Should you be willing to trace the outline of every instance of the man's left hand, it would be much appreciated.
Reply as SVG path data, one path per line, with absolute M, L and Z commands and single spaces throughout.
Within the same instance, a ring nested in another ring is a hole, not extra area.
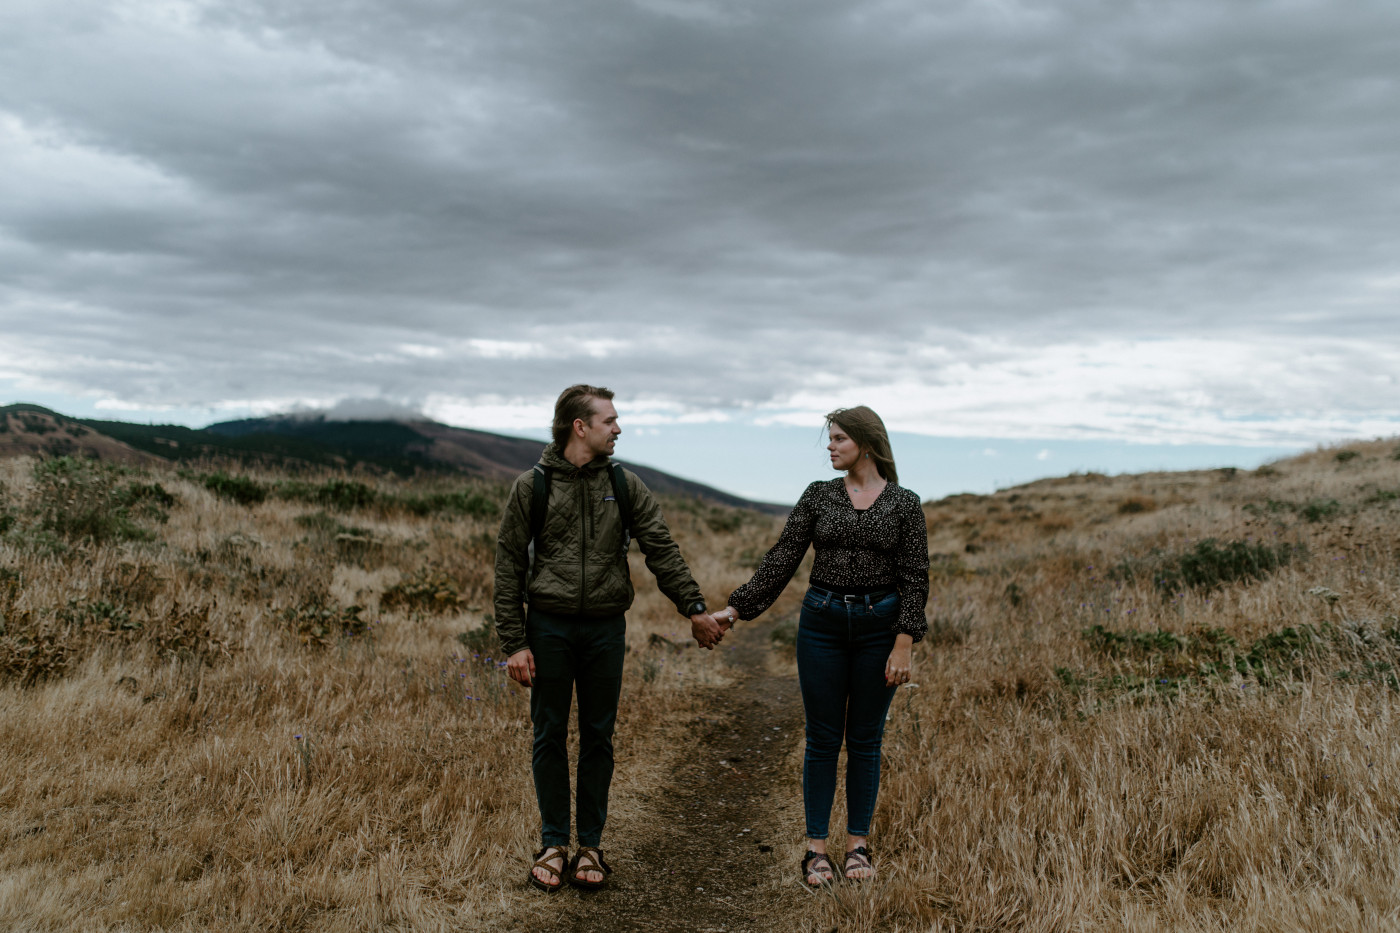
M 723 631 L 710 613 L 700 613 L 690 617 L 692 624 L 692 633 L 699 645 L 707 649 L 711 649 L 722 640 Z

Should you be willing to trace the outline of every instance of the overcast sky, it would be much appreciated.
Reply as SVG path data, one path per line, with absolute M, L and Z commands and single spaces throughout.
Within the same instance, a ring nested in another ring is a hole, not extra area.
M 369 398 L 409 407 L 454 424 L 515 432 L 539 427 L 563 384 L 594 380 L 619 390 L 629 426 L 684 433 L 685 424 L 816 425 L 830 407 L 867 402 L 897 431 L 945 437 L 1273 449 L 1400 432 L 1400 4 L 1311 0 L 1081 0 L 930 2 L 663 0 L 264 0 L 223 4 L 161 0 L 2 0 L 0 21 L 0 401 L 32 399 L 120 418 L 194 423 Z

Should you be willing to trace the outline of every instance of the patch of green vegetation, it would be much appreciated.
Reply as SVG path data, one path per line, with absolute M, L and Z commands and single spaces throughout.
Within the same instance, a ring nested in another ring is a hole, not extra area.
M 457 581 L 442 570 L 425 568 L 387 589 L 381 599 L 381 606 L 387 609 L 402 609 L 435 612 L 446 612 L 458 608 L 462 602 Z
M 1165 597 L 1189 590 L 1206 591 L 1232 583 L 1260 580 L 1289 563 L 1296 549 L 1288 544 L 1273 546 L 1261 542 L 1239 541 L 1220 541 L 1209 537 L 1198 542 L 1191 550 L 1159 559 L 1153 568 L 1155 585 Z M 1137 567 L 1125 561 L 1115 572 L 1129 576 L 1135 575 Z
M 1400 499 L 1400 490 L 1378 490 L 1367 498 L 1363 503 L 1368 505 L 1389 503 Z
M 1192 686 L 1192 680 L 1188 677 L 1157 677 L 1142 675 L 1118 673 L 1104 675 L 1055 666 L 1054 673 L 1061 686 L 1074 694 L 1087 692 L 1102 697 L 1119 697 L 1130 695 L 1143 699 L 1152 696 L 1164 699 L 1178 698 Z
M 1310 523 L 1317 523 L 1334 517 L 1342 511 L 1342 505 L 1335 499 L 1313 499 L 1298 508 L 1298 515 Z
M 75 598 L 69 600 L 66 606 L 58 610 L 57 617 L 63 623 L 84 629 L 94 629 L 105 632 L 133 631 L 142 628 L 141 623 L 132 620 L 130 612 L 125 607 L 106 600 L 83 601 Z
M 457 640 L 469 651 L 483 656 L 500 657 L 501 645 L 495 627 L 491 618 L 487 617 L 480 626 L 458 633 Z
M 177 499 L 159 484 L 126 479 L 127 471 L 114 465 L 67 456 L 39 462 L 33 469 L 36 491 L 32 513 L 34 530 L 70 541 L 90 541 L 96 543 L 126 540 L 150 540 L 155 535 L 139 522 L 164 522 Z
M 1346 449 L 1336 452 L 1334 459 L 1339 463 L 1345 463 L 1360 457 L 1360 452 L 1355 450 Z
M 1393 690 L 1400 691 L 1400 678 L 1397 678 L 1394 665 L 1384 662 L 1364 660 L 1358 669 L 1340 669 L 1332 673 L 1333 680 L 1344 683 L 1367 684 L 1379 684 Z
M 203 485 L 214 494 L 244 506 L 251 506 L 260 504 L 266 500 L 269 494 L 269 488 L 256 480 L 245 476 L 232 475 L 222 472 L 217 472 L 203 477 Z
M 378 497 L 376 490 L 366 484 L 351 480 L 336 478 L 318 484 L 309 483 L 302 481 L 287 481 L 277 484 L 274 495 L 285 500 L 319 505 L 343 511 L 366 507 L 375 503 Z
M 448 492 L 437 492 L 420 495 L 404 494 L 386 500 L 385 504 L 399 508 L 419 517 L 427 517 L 437 515 L 460 516 L 479 518 L 489 518 L 499 514 L 500 505 L 477 489 L 465 489 Z
M 1290 513 L 1296 510 L 1296 506 L 1291 503 L 1270 498 L 1263 503 L 1248 503 L 1243 506 L 1244 511 L 1256 516 L 1276 516 L 1286 513 Z
M 56 425 L 37 415 L 29 413 L 22 413 L 19 417 L 22 426 L 30 433 L 41 436 L 57 431 Z
M 740 530 L 757 515 L 753 512 L 734 508 L 713 506 L 708 509 L 704 517 L 705 524 L 711 532 L 720 533 L 732 533 Z
M 1335 517 L 1343 511 L 1343 505 L 1336 499 L 1317 498 L 1304 503 L 1295 503 L 1271 499 L 1262 504 L 1256 503 L 1249 503 L 1243 506 L 1244 511 L 1257 516 L 1269 516 L 1276 517 L 1288 513 L 1293 513 L 1311 523 L 1321 522 Z
M 313 536 L 317 545 L 323 547 L 333 547 L 340 558 L 360 562 L 384 545 L 371 529 L 345 524 L 334 516 L 323 510 L 297 516 L 294 520 L 296 524 L 305 529 Z
M 299 605 L 282 610 L 281 619 L 305 645 L 326 647 L 339 641 L 367 635 L 370 625 L 362 616 L 364 608 L 358 605 L 341 607 L 324 597 L 312 597 Z
M 1075 684 L 1060 678 L 1065 686 L 1091 686 L 1098 692 L 1123 692 L 1152 683 L 1156 689 L 1166 686 L 1175 691 L 1196 683 L 1230 680 L 1237 676 L 1267 685 L 1292 676 L 1301 676 L 1310 662 L 1320 657 L 1337 633 L 1331 626 L 1314 627 L 1306 624 L 1283 628 L 1260 637 L 1243 651 L 1235 638 L 1219 628 L 1205 629 L 1183 634 L 1159 630 L 1109 629 L 1102 625 L 1089 626 L 1080 634 L 1096 653 L 1128 664 L 1131 670 L 1110 675 L 1074 674 Z

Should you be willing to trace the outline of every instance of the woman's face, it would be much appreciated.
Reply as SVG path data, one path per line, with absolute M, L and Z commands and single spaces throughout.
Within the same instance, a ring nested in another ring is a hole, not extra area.
M 840 471 L 848 471 L 854 468 L 861 455 L 860 449 L 856 442 L 838 425 L 832 423 L 829 427 L 829 444 L 827 445 L 833 469 Z

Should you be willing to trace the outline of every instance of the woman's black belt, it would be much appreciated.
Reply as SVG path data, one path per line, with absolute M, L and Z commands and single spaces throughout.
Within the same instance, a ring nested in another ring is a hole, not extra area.
M 866 593 L 843 593 L 835 591 L 816 585 L 809 585 L 810 590 L 826 597 L 832 601 L 840 601 L 847 605 L 863 605 L 867 607 L 891 595 L 898 595 L 898 589 L 891 587 Z

